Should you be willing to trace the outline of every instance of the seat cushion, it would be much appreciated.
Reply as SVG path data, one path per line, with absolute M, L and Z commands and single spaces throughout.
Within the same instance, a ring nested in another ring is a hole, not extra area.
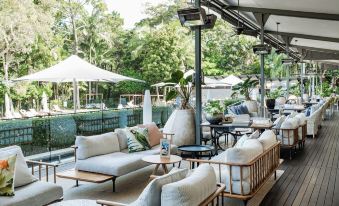
M 271 130 L 267 130 L 263 132 L 258 139 L 262 145 L 264 150 L 265 151 L 271 147 L 275 144 L 277 143 L 277 139 L 275 133 Z
M 84 160 L 77 160 L 75 168 L 79 170 L 98 173 L 116 176 L 121 176 L 150 165 L 150 164 L 145 162 L 140 159 L 146 155 L 150 155 L 154 153 L 150 153 L 155 151 L 150 150 L 143 153 L 140 152 L 128 154 L 120 152 L 117 152 L 109 154 L 92 157 Z
M 75 145 L 78 146 L 77 154 L 77 158 L 80 160 L 99 155 L 107 154 L 120 151 L 119 141 L 116 133 L 112 132 L 109 132 L 104 134 L 84 137 L 86 136 L 77 136 L 76 139 Z
M 0 205 L 3 206 L 36 206 L 47 205 L 47 204 L 59 199 L 63 197 L 63 190 L 61 186 L 52 183 L 37 181 L 32 183 L 25 186 L 19 187 L 15 189 L 15 196 L 9 197 L 0 197 Z
M 162 187 L 161 200 L 161 206 L 174 206 L 172 205 L 181 206 L 189 206 L 198 205 L 209 196 L 217 190 L 216 186 L 217 182 L 216 177 L 214 170 L 211 166 L 207 164 L 203 164 L 196 168 L 191 175 L 182 180 L 173 183 L 167 184 Z
M 27 165 L 21 149 L 19 146 L 11 146 L 9 147 L 1 148 L 0 151 L 0 159 L 3 157 L 7 157 L 11 155 L 16 154 L 17 156 L 15 166 L 15 170 L 14 187 L 19 187 L 28 184 L 38 180 L 31 173 Z
M 168 174 L 161 176 L 158 177 L 152 180 L 146 187 L 140 195 L 137 200 L 130 204 L 130 206 L 161 206 L 161 191 L 163 186 L 170 183 L 176 182 L 185 178 L 188 172 L 188 169 L 181 169 L 173 168 Z

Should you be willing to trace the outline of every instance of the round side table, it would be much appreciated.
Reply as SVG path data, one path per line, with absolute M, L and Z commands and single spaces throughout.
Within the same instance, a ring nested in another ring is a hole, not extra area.
M 174 164 L 180 162 L 181 162 L 182 158 L 180 156 L 174 155 L 170 155 L 170 158 L 162 157 L 159 155 L 149 155 L 151 156 L 146 156 L 141 159 L 144 161 L 152 164 L 156 164 L 156 166 L 151 174 L 154 175 L 157 173 L 159 167 L 162 166 L 165 175 L 166 174 L 168 173 L 167 164 Z
M 210 160 L 213 155 L 213 151 L 216 149 L 212 146 L 206 145 L 184 145 L 178 147 L 178 150 L 181 151 L 181 157 L 188 158 L 196 159 L 200 159 L 202 157 L 208 157 Z M 208 153 L 208 155 L 202 155 L 202 153 Z M 192 170 L 194 167 L 194 163 L 192 163 Z

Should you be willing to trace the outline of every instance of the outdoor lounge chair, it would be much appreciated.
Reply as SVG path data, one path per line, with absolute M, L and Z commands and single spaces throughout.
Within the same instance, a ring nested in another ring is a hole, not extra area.
M 217 184 L 216 174 L 211 166 L 204 164 L 195 169 L 191 174 L 187 175 L 188 169 L 178 169 L 174 168 L 171 172 L 163 176 L 157 177 L 150 182 L 143 191 L 137 200 L 130 204 L 125 204 L 101 200 L 97 200 L 97 204 L 112 206 L 124 206 L 133 205 L 152 206 L 156 205 L 169 206 L 178 205 L 176 206 L 185 205 L 199 205 L 203 206 L 211 204 L 214 205 L 215 201 L 219 202 L 219 197 L 225 189 L 225 185 L 221 184 Z
M 60 105 L 53 105 L 52 108 L 52 110 L 56 112 L 63 113 L 64 111 L 58 106 Z
M 17 159 L 15 165 L 15 178 L 14 182 L 15 196 L 0 196 L 0 206 L 36 206 L 47 205 L 54 202 L 61 201 L 63 198 L 63 190 L 61 186 L 52 183 L 48 182 L 48 169 L 53 168 L 54 172 L 54 183 L 56 182 L 55 170 L 58 165 L 50 163 L 39 162 L 33 161 L 26 161 L 21 150 L 20 146 L 9 146 L 11 147 L 0 148 L 0 157 L 7 157 L 10 155 L 17 154 Z M 47 182 L 41 181 L 41 169 L 37 170 L 39 171 L 39 180 L 33 176 L 34 172 L 34 165 L 39 165 L 40 169 L 42 166 L 46 167 L 46 177 Z M 30 174 L 30 171 L 26 163 L 32 165 L 32 174 Z

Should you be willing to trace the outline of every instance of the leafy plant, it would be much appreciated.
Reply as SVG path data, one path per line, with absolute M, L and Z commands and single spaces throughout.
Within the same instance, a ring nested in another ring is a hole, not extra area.
M 325 80 L 322 84 L 322 87 L 318 87 L 317 90 L 317 94 L 318 94 L 322 97 L 327 97 L 331 96 L 332 93 L 335 93 L 335 88 L 331 87 L 329 83 L 326 81 Z
M 298 84 L 291 86 L 289 90 L 289 93 L 298 97 L 301 96 L 300 85 L 301 84 Z
M 216 100 L 214 101 L 210 101 L 205 105 L 204 110 L 207 113 L 211 115 L 214 115 L 219 114 L 224 112 L 224 108 L 220 102 L 221 101 Z
M 190 109 L 191 107 L 189 104 L 189 100 L 193 89 L 192 82 L 191 83 L 192 78 L 191 76 L 185 77 L 183 72 L 179 70 L 176 71 L 174 71 L 171 75 L 171 79 L 168 81 L 172 83 L 176 83 L 177 85 L 168 92 L 166 96 L 166 101 L 172 100 L 178 96 L 182 97 L 181 98 L 181 102 L 180 109 Z
M 233 104 L 242 101 L 239 99 L 228 99 L 224 100 L 224 108 L 226 108 L 231 105 Z
M 249 76 L 245 81 L 238 84 L 233 87 L 232 90 L 234 91 L 232 95 L 233 96 L 234 96 L 238 93 L 239 93 L 244 96 L 246 100 L 251 100 L 250 95 L 250 94 L 255 87 L 259 84 L 259 81 L 255 79 L 253 81 Z
M 266 94 L 267 98 L 270 99 L 275 99 L 279 97 L 283 96 L 284 92 L 282 89 L 281 85 L 280 87 L 279 87 L 276 89 L 267 93 Z

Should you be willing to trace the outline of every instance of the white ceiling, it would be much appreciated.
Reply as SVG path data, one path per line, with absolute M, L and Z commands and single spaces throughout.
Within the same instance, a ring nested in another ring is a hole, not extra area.
M 279 32 L 301 34 L 324 37 L 339 38 L 339 21 L 304 18 L 272 15 L 271 15 L 270 15 L 265 26 L 265 30 L 276 31 L 277 27 L 276 22 L 280 22 L 279 28 Z M 339 15 L 339 0 L 240 0 L 240 7 L 250 7 L 272 9 L 286 10 L 321 13 L 334 14 Z M 291 44 L 295 44 L 302 46 L 333 50 L 339 50 L 339 43 L 299 38 L 293 38 Z M 240 12 L 244 17 L 260 28 L 260 27 L 256 21 L 253 14 L 249 12 Z M 237 6 L 237 0 L 221 0 L 227 5 Z M 295 39 L 299 41 L 296 44 Z

